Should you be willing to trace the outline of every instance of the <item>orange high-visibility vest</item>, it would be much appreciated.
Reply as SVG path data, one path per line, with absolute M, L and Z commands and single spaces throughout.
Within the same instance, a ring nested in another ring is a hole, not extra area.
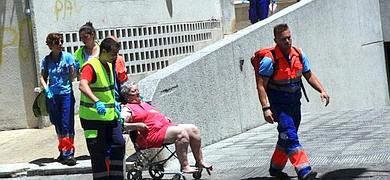
M 292 83 L 296 83 L 301 81 L 303 66 L 300 56 L 301 53 L 299 49 L 295 48 L 291 48 L 290 56 L 291 62 L 289 63 L 282 53 L 278 46 L 275 46 L 275 56 L 274 58 L 271 52 L 267 53 L 266 56 L 272 59 L 274 64 L 274 72 L 268 85 L 269 90 L 270 89 L 288 92 L 292 93 L 300 90 L 301 86 L 288 86 Z

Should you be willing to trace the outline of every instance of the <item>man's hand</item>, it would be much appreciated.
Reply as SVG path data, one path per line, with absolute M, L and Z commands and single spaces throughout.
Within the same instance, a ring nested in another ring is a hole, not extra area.
M 329 103 L 330 98 L 328 94 L 324 91 L 325 92 L 321 92 L 320 95 L 321 101 L 324 102 L 325 100 L 325 105 L 326 107 Z
M 267 109 L 263 111 L 263 113 L 265 121 L 271 124 L 275 123 L 274 122 L 273 114 L 271 110 L 272 109 Z
M 105 115 L 106 111 L 104 103 L 100 101 L 97 101 L 94 106 L 95 106 L 96 110 L 97 108 L 97 113 L 100 115 Z

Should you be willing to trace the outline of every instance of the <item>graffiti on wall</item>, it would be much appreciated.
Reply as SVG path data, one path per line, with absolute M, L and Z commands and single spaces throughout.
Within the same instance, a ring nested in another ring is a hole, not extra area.
M 17 26 L 6 26 L 0 27 L 0 35 L 0 39 L 2 39 L 2 42 L 0 42 L 0 51 L 2 51 L 6 48 L 14 47 L 18 47 L 19 57 L 21 60 L 25 61 L 29 60 L 32 56 L 33 49 L 30 39 L 28 31 L 29 31 L 28 19 L 24 18 L 18 22 Z M 3 61 L 3 52 L 0 56 L 0 65 Z
M 80 12 L 82 7 L 77 5 L 76 0 L 56 0 L 54 7 L 54 12 L 57 21 L 61 20 L 65 20 L 66 18 L 70 17 L 74 14 Z

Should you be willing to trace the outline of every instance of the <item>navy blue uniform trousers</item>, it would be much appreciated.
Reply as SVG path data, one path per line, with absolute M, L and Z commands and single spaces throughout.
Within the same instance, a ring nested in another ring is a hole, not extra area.
M 73 92 L 69 94 L 55 95 L 51 99 L 47 99 L 47 105 L 49 113 L 49 118 L 51 122 L 55 127 L 55 129 L 58 139 L 59 143 L 58 145 L 58 149 L 62 158 L 66 159 L 73 158 L 75 149 L 74 144 L 74 137 L 75 133 L 74 126 L 74 106 L 75 102 Z
M 249 15 L 249 19 L 252 24 L 253 24 L 264 19 L 268 17 L 270 0 L 250 0 L 249 10 L 248 11 Z

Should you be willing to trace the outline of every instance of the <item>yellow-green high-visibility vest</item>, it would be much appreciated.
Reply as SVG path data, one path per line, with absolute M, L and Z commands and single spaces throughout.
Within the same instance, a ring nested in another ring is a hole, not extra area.
M 84 58 L 83 54 L 84 48 L 84 46 L 81 46 L 81 47 L 77 49 L 74 53 L 75 61 L 78 61 L 81 68 L 83 66 L 85 61 Z
M 96 58 L 90 58 L 83 66 L 90 64 L 93 68 L 95 72 L 96 76 L 96 82 L 89 84 L 90 87 L 95 96 L 102 102 L 105 104 L 106 111 L 106 115 L 99 115 L 95 107 L 94 106 L 94 102 L 83 93 L 81 93 L 80 102 L 79 114 L 81 118 L 88 120 L 113 121 L 116 117 L 115 109 L 114 86 L 114 79 L 112 67 L 112 63 L 107 63 L 109 67 L 110 73 L 110 77 L 108 77 L 106 70 L 101 62 Z
M 85 59 L 84 54 L 84 52 L 85 46 L 82 46 L 76 50 L 73 55 L 75 58 L 75 60 L 77 63 L 78 61 L 81 68 L 84 64 L 84 63 L 88 61 L 88 59 Z M 98 47 L 100 45 L 96 42 L 95 41 L 95 46 L 97 43 Z

